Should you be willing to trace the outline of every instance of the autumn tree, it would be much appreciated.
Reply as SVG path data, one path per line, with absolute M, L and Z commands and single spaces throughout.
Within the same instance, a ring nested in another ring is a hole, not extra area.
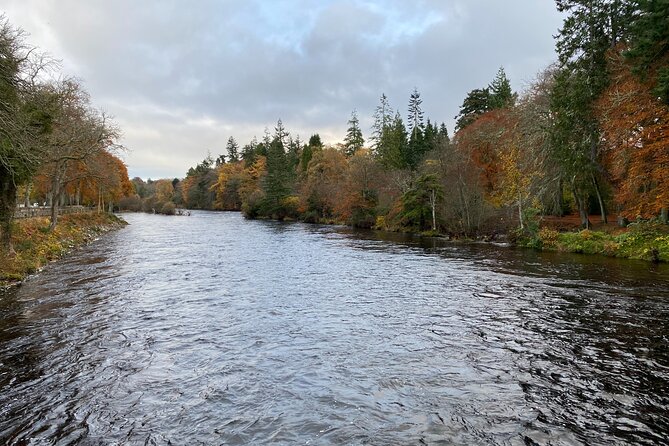
M 315 153 L 308 166 L 306 180 L 303 185 L 301 193 L 303 202 L 302 207 L 310 216 L 311 221 L 318 221 L 324 219 L 331 219 L 335 217 L 334 211 L 340 200 L 340 195 L 343 190 L 345 175 L 347 168 L 347 159 L 342 152 L 333 148 L 326 148 Z
M 669 26 L 666 21 L 669 16 L 669 2 L 654 0 L 635 0 L 632 6 L 637 8 L 627 31 L 627 41 L 629 46 L 625 53 L 632 63 L 634 72 L 639 76 L 641 81 L 651 87 L 654 94 L 662 100 L 665 104 L 669 105 Z
M 120 134 L 119 130 L 105 113 L 97 110 L 92 107 L 88 93 L 74 80 L 65 80 L 50 86 L 49 94 L 55 99 L 55 106 L 51 111 L 53 115 L 51 129 L 47 141 L 47 147 L 40 170 L 50 181 L 51 229 L 56 226 L 58 219 L 58 211 L 65 187 L 70 183 L 92 175 L 92 171 L 87 164 L 103 151 L 116 150 L 118 146 L 116 141 Z
M 613 51 L 610 56 L 610 65 L 612 73 L 612 82 L 596 104 L 597 117 L 603 131 L 604 141 L 604 162 L 615 186 L 615 200 L 619 207 L 620 215 L 632 219 L 637 217 L 650 218 L 661 214 L 666 222 L 669 203 L 669 150 L 667 143 L 669 136 L 669 107 L 662 99 L 658 99 L 654 90 L 655 85 L 652 79 L 643 80 L 632 73 L 633 66 L 625 61 L 619 52 Z

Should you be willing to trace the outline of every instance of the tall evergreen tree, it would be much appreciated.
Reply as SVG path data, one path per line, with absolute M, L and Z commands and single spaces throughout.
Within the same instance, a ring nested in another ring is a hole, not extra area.
M 637 73 L 644 80 L 649 81 L 654 88 L 654 92 L 665 104 L 669 104 L 669 19 L 669 0 L 635 0 L 638 9 L 629 29 L 629 49 L 626 54 L 633 62 Z
M 501 66 L 489 87 L 490 97 L 489 105 L 490 109 L 505 108 L 513 106 L 517 97 L 512 91 L 509 79 L 507 77 L 503 67 Z
M 383 133 L 379 147 L 380 151 L 378 155 L 383 165 L 390 168 L 403 169 L 409 167 L 410 158 L 408 148 L 407 131 L 399 112 L 396 112 L 395 116 L 391 124 L 386 127 Z
M 477 117 L 490 110 L 490 92 L 488 88 L 481 89 L 475 89 L 469 92 L 465 98 L 456 117 L 456 123 L 455 130 L 457 131 L 464 128 L 476 120 Z
M 364 143 L 364 139 L 360 128 L 359 121 L 356 110 L 352 110 L 351 117 L 348 122 L 349 126 L 344 141 L 344 147 L 345 153 L 348 157 L 352 156 L 359 150 L 363 148 Z
M 262 207 L 262 211 L 266 216 L 281 217 L 282 204 L 284 199 L 289 195 L 290 191 L 289 183 L 290 179 L 289 170 L 285 149 L 281 139 L 287 135 L 280 120 L 278 121 L 275 136 L 268 146 L 267 153 L 267 173 L 264 179 L 263 189 L 265 193 L 265 198 Z
M 424 114 L 421 107 L 422 103 L 422 99 L 420 98 L 420 94 L 415 87 L 410 97 L 408 108 L 408 126 L 409 134 L 413 136 L 413 133 L 418 131 L 423 132 L 424 128 Z
M 598 144 L 602 136 L 594 112 L 594 103 L 608 84 L 609 80 L 606 53 L 611 48 L 624 36 L 631 17 L 630 2 L 617 0 L 556 0 L 558 10 L 569 14 L 565 19 L 557 37 L 556 48 L 562 66 L 554 84 L 551 101 L 551 107 L 555 120 L 552 130 L 552 141 L 557 160 L 563 163 L 564 170 L 570 173 L 571 188 L 584 226 L 589 225 L 587 204 L 590 193 L 594 193 L 598 201 L 603 221 L 607 221 L 605 203 L 600 184 L 602 180 L 602 169 L 598 159 Z
M 372 127 L 372 133 L 370 138 L 372 151 L 375 155 L 379 155 L 383 150 L 380 146 L 382 142 L 383 132 L 391 125 L 393 118 L 393 111 L 385 94 L 382 94 L 380 98 L 380 104 L 376 107 L 373 118 L 374 120 Z
M 428 145 L 425 140 L 425 133 L 424 114 L 421 107 L 422 101 L 420 94 L 415 87 L 409 99 L 408 110 L 409 139 L 407 148 L 406 163 L 411 169 L 415 169 L 428 149 Z
M 230 136 L 227 142 L 226 149 L 229 162 L 234 163 L 239 162 L 239 146 L 234 137 Z

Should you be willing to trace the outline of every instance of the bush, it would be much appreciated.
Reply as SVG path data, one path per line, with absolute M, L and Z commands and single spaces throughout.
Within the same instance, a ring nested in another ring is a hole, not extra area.
M 176 209 L 176 205 L 170 201 L 163 204 L 162 209 L 161 207 L 160 213 L 166 215 L 175 215 Z
M 127 211 L 138 212 L 142 210 L 142 200 L 137 195 L 133 195 L 135 196 L 121 198 L 119 202 L 119 209 L 122 211 Z

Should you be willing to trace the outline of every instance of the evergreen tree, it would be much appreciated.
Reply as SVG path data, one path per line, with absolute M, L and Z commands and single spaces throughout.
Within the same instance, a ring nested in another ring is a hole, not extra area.
M 225 164 L 226 163 L 225 156 L 222 154 L 218 156 L 215 161 L 215 167 L 219 167 Z
M 372 134 L 370 138 L 372 151 L 375 155 L 380 155 L 378 154 L 384 150 L 380 146 L 382 142 L 383 132 L 391 125 L 393 118 L 393 112 L 391 107 L 385 94 L 381 94 L 380 103 L 376 108 L 374 114 L 374 121 L 372 127 Z
M 241 157 L 244 161 L 246 167 L 250 167 L 254 163 L 256 159 L 256 150 L 258 145 L 257 138 L 254 136 L 250 142 L 243 147 L 241 153 Z
M 490 92 L 488 88 L 481 89 L 475 89 L 469 92 L 460 107 L 460 111 L 456 117 L 456 131 L 463 129 L 481 115 L 490 110 Z
M 288 141 L 289 134 L 286 130 L 283 124 L 281 119 L 278 119 L 275 129 L 274 139 L 279 141 L 284 149 L 288 145 L 289 139 Z
M 404 169 L 409 166 L 410 157 L 408 152 L 407 130 L 398 111 L 396 113 L 394 119 L 384 130 L 379 147 L 380 151 L 378 155 L 383 165 L 390 168 Z
M 423 132 L 424 128 L 424 114 L 421 108 L 422 100 L 419 93 L 415 87 L 410 97 L 408 108 L 408 124 L 409 134 L 413 136 L 414 132 Z
M 282 217 L 282 208 L 283 200 L 287 197 L 290 192 L 289 183 L 288 165 L 284 146 L 280 139 L 281 132 L 277 130 L 277 134 L 270 144 L 267 150 L 267 173 L 264 180 L 263 189 L 265 193 L 265 198 L 262 205 L 262 213 L 267 216 L 276 217 Z
M 319 135 L 320 134 L 315 134 L 310 137 L 308 144 L 303 148 L 300 159 L 300 166 L 302 171 L 306 172 L 308 165 L 312 158 L 314 153 L 319 150 L 323 149 L 323 144 Z
M 233 136 L 230 136 L 227 142 L 226 148 L 228 156 L 228 162 L 235 163 L 239 161 L 239 148 L 238 144 Z
M 637 15 L 629 27 L 629 50 L 626 54 L 634 64 L 636 73 L 641 76 L 643 80 L 648 80 L 654 87 L 654 93 L 669 106 L 669 19 L 669 1 L 645 0 L 638 0 L 635 2 L 638 7 Z
M 512 91 L 510 83 L 503 68 L 501 66 L 489 87 L 490 96 L 489 107 L 490 109 L 505 108 L 513 106 L 517 96 Z
M 364 143 L 364 139 L 360 128 L 359 121 L 356 110 L 352 110 L 351 117 L 348 122 L 349 127 L 348 128 L 346 136 L 344 140 L 344 148 L 346 156 L 350 157 L 363 147 Z
M 446 125 L 442 122 L 439 128 L 438 136 L 440 140 L 441 141 L 445 141 L 446 143 L 450 143 L 450 139 Z
M 555 117 L 551 138 L 555 158 L 570 175 L 571 189 L 584 226 L 588 226 L 588 198 L 591 193 L 596 195 L 603 221 L 607 221 L 605 204 L 599 184 L 602 180 L 601 169 L 598 158 L 598 146 L 601 139 L 601 133 L 594 111 L 594 103 L 608 85 L 609 79 L 606 53 L 624 36 L 630 23 L 632 10 L 630 2 L 617 0 L 556 0 L 558 11 L 569 13 L 557 37 L 556 48 L 562 66 L 554 84 L 551 96 L 551 111 Z

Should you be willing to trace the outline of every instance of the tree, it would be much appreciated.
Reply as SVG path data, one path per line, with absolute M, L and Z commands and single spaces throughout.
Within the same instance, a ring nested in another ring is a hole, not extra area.
M 235 163 L 239 161 L 239 146 L 234 137 L 230 136 L 227 142 L 226 147 L 228 162 Z
M 277 218 L 281 218 L 285 217 L 284 200 L 290 193 L 290 182 L 291 176 L 285 150 L 284 141 L 288 137 L 288 133 L 283 126 L 282 121 L 279 119 L 275 128 L 275 133 L 274 137 L 270 143 L 267 152 L 267 173 L 264 179 L 263 190 L 265 195 L 262 207 L 262 211 L 265 215 Z
M 501 66 L 489 87 L 490 96 L 489 105 L 490 109 L 505 108 L 513 106 L 517 97 L 512 91 L 510 82 Z
M 407 168 L 409 164 L 407 132 L 399 112 L 397 112 L 392 122 L 384 129 L 379 146 L 379 151 L 377 155 L 383 165 L 390 168 L 401 169 Z
M 69 79 L 51 85 L 49 94 L 55 99 L 55 107 L 53 111 L 52 127 L 47 139 L 47 147 L 40 170 L 48 179 L 50 184 L 51 230 L 57 225 L 59 208 L 65 187 L 69 184 L 94 175 L 94 171 L 88 168 L 88 162 L 94 160 L 102 151 L 113 151 L 120 147 L 116 142 L 120 132 L 107 115 L 93 108 L 88 94 L 76 81 Z
M 17 189 L 32 178 L 41 162 L 44 148 L 43 139 L 51 131 L 51 117 L 42 107 L 43 96 L 35 83 L 37 76 L 43 67 L 43 60 L 25 43 L 25 34 L 20 30 L 12 27 L 4 16 L 0 16 L 0 251 L 12 253 L 11 238 L 11 226 L 16 206 Z
M 634 72 L 639 75 L 642 81 L 649 83 L 655 95 L 659 97 L 665 104 L 669 105 L 669 24 L 666 19 L 669 15 L 669 3 L 665 0 L 637 0 L 632 3 L 638 8 L 629 28 L 628 37 L 629 47 L 625 53 L 632 63 Z
M 346 156 L 350 157 L 363 147 L 364 143 L 364 139 L 359 125 L 359 121 L 356 110 L 352 110 L 351 117 L 348 122 L 349 126 L 344 141 L 345 152 Z
M 316 152 L 323 149 L 323 144 L 319 135 L 320 134 L 313 134 L 309 139 L 308 144 L 304 147 L 300 156 L 300 160 L 299 165 L 302 172 L 306 172 L 308 165 L 314 154 Z
M 460 111 L 456 117 L 456 132 L 464 128 L 476 120 L 477 117 L 490 110 L 490 92 L 488 88 L 484 88 L 482 89 L 475 89 L 469 92 L 460 107 Z
M 422 100 L 416 88 L 414 88 L 409 100 L 408 111 L 409 137 L 407 149 L 406 163 L 411 169 L 415 169 L 425 153 L 428 149 L 425 139 L 425 133 L 424 114 L 421 108 Z
M 590 190 L 596 195 L 603 221 L 607 222 L 607 211 L 600 183 L 603 179 L 598 152 L 601 135 L 593 108 L 594 103 L 607 86 L 609 81 L 606 53 L 624 36 L 631 20 L 632 6 L 630 2 L 603 0 L 556 0 L 558 11 L 570 13 L 565 19 L 557 37 L 556 47 L 561 67 L 554 84 L 552 111 L 556 117 L 553 134 L 553 141 L 558 159 L 566 161 L 565 170 L 569 172 L 572 192 L 578 207 L 583 227 L 589 226 L 587 203 Z
M 637 217 L 650 218 L 662 214 L 665 219 L 669 205 L 669 151 L 667 144 L 669 137 L 669 107 L 664 101 L 658 100 L 653 91 L 653 82 L 644 82 L 632 73 L 633 67 L 623 59 L 618 52 L 611 52 L 610 65 L 612 72 L 612 82 L 596 104 L 597 116 L 603 132 L 604 148 L 604 163 L 616 187 L 615 198 L 621 216 L 632 219 Z
M 377 155 L 385 150 L 381 147 L 384 131 L 391 125 L 393 117 L 393 111 L 389 104 L 388 99 L 385 94 L 382 94 L 380 98 L 380 104 L 376 107 L 373 118 L 374 120 L 372 127 L 372 134 L 370 138 L 372 145 L 372 151 L 374 155 Z
M 437 205 L 443 198 L 443 191 L 436 175 L 432 174 L 425 174 L 418 177 L 412 186 L 402 197 L 402 203 L 403 209 L 400 215 L 403 225 L 420 230 L 424 230 L 430 228 L 435 232 L 437 228 L 437 215 L 436 213 Z

